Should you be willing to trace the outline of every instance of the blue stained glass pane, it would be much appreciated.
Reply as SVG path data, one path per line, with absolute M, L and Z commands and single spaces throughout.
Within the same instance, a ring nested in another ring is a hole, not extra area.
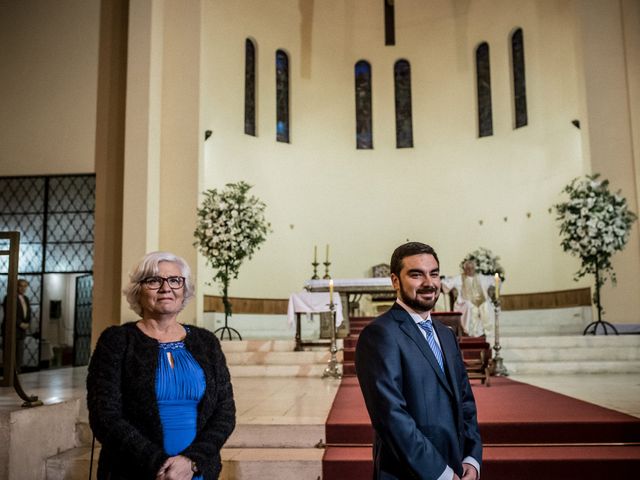
M 289 143 L 289 132 L 290 128 L 289 109 L 289 62 L 288 55 L 282 50 L 277 50 L 276 55 L 276 138 L 278 142 Z

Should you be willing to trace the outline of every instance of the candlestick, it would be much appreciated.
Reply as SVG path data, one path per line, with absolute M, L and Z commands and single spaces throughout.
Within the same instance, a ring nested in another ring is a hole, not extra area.
M 330 329 L 331 333 L 330 356 L 327 366 L 324 371 L 322 377 L 323 378 L 331 377 L 332 378 L 338 379 L 342 378 L 342 374 L 338 366 L 337 353 L 336 324 L 336 312 L 335 310 L 336 306 L 333 302 L 332 298 L 333 286 L 333 282 L 331 279 L 329 283 L 330 291 L 330 301 L 329 306 L 331 314 L 331 322 Z

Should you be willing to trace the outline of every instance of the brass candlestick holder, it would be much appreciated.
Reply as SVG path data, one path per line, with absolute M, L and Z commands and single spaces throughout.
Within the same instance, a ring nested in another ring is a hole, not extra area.
M 329 307 L 331 314 L 331 324 L 330 328 L 331 334 L 331 342 L 330 351 L 331 355 L 328 364 L 323 373 L 322 378 L 332 377 L 331 378 L 339 379 L 343 377 L 338 366 L 337 355 L 336 324 L 336 317 L 335 306 L 331 293 L 330 295 Z
M 317 273 L 317 267 L 321 264 L 315 260 L 311 263 L 313 267 L 313 275 L 311 278 L 312 280 L 316 280 L 320 279 L 320 278 Z
M 489 294 L 494 306 L 494 313 L 495 317 L 494 324 L 494 343 L 493 350 L 495 351 L 494 360 L 494 374 L 497 376 L 507 376 L 509 375 L 508 371 L 503 362 L 503 360 L 500 354 L 501 350 L 499 328 L 499 317 L 501 310 L 501 304 L 499 294 L 496 294 L 496 289 L 493 287 L 489 287 Z
M 331 264 L 331 262 L 327 261 L 323 262 L 323 264 L 325 267 L 325 274 L 323 277 L 323 279 L 331 279 L 331 277 L 329 273 L 329 267 Z M 329 300 L 332 302 L 332 299 Z

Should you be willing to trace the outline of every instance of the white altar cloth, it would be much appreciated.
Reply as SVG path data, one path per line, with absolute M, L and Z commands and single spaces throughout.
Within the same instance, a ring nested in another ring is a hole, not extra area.
M 334 291 L 353 293 L 372 293 L 379 292 L 394 291 L 390 277 L 373 277 L 369 278 L 333 279 Z M 309 280 L 304 283 L 304 289 L 312 291 L 328 291 L 329 287 L 329 280 L 321 279 L 317 280 Z
M 329 312 L 329 292 L 313 292 L 303 291 L 290 294 L 288 308 L 288 320 L 289 326 L 293 326 L 295 321 L 295 313 L 312 313 Z M 342 305 L 339 293 L 334 290 L 333 297 L 333 302 L 335 306 L 336 316 L 336 326 L 340 326 L 343 322 L 343 318 Z

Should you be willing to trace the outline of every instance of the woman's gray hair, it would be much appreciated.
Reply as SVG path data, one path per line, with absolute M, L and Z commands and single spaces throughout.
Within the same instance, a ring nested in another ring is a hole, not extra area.
M 181 276 L 185 278 L 183 303 L 181 310 L 186 306 L 189 301 L 195 294 L 195 288 L 191 276 L 191 269 L 184 259 L 170 252 L 157 251 L 146 254 L 133 269 L 129 276 L 129 284 L 122 290 L 132 310 L 139 315 L 143 314 L 142 307 L 140 301 L 140 293 L 142 286 L 141 281 L 149 277 L 158 275 L 159 271 L 159 264 L 162 262 L 168 262 L 176 264 L 179 268 L 181 272 Z

